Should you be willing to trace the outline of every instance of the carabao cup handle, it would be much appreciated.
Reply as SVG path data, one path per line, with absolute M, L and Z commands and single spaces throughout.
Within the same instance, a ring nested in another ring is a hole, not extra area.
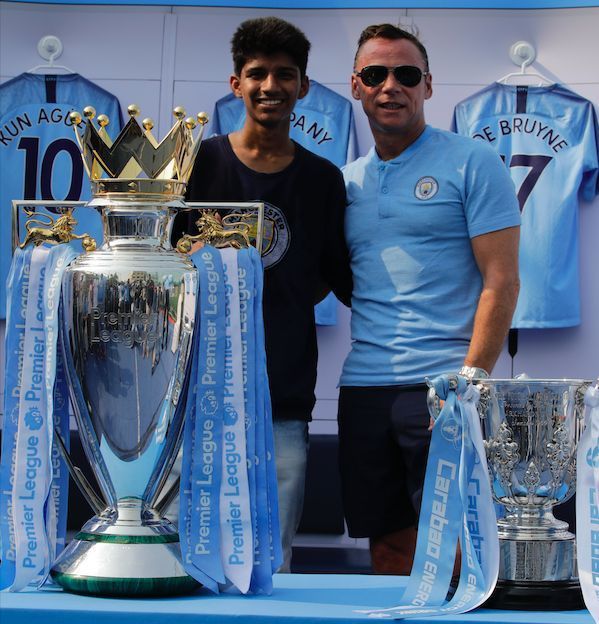
M 458 378 L 457 374 L 452 374 L 448 375 L 443 375 L 432 380 L 427 377 L 425 378 L 425 382 L 429 388 L 427 395 L 427 405 L 430 417 L 435 422 L 442 410 L 441 401 L 446 399 L 446 392 L 440 389 L 440 384 L 434 382 L 446 378 L 447 382 L 447 387 L 443 383 L 443 387 L 449 390 L 456 390 L 458 386 Z

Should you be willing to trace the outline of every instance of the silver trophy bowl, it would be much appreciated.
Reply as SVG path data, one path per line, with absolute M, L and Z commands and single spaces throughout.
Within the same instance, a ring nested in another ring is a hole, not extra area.
M 70 390 L 83 447 L 103 494 L 105 506 L 96 501 L 97 515 L 87 522 L 56 561 L 51 573 L 55 581 L 72 592 L 112 595 L 162 595 L 188 592 L 198 585 L 182 568 L 177 529 L 156 510 L 156 500 L 179 449 L 196 306 L 196 271 L 188 257 L 170 248 L 171 220 L 177 210 L 186 206 L 179 200 L 182 192 L 167 198 L 144 194 L 115 193 L 94 200 L 89 204 L 102 212 L 105 243 L 97 250 L 80 255 L 64 273 L 62 305 L 62 344 Z
M 584 608 L 579 584 L 576 560 L 575 537 L 568 529 L 568 524 L 554 517 L 553 508 L 569 499 L 575 493 L 576 473 L 576 448 L 584 426 L 584 392 L 592 382 L 572 379 L 552 380 L 523 379 L 474 379 L 481 392 L 478 408 L 486 450 L 493 495 L 501 510 L 498 528 L 500 543 L 500 564 L 498 585 L 489 605 L 502 608 L 534 609 Z

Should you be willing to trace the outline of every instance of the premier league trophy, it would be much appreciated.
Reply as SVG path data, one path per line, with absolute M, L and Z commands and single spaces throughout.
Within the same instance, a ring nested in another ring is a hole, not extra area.
M 62 342 L 70 390 L 82 442 L 106 503 L 74 538 L 52 567 L 51 577 L 67 590 L 84 593 L 119 595 L 163 595 L 189 592 L 199 585 L 182 568 L 177 529 L 157 511 L 157 500 L 180 444 L 195 315 L 197 287 L 196 270 L 188 257 L 170 247 L 171 222 L 177 210 L 184 208 L 183 193 L 198 149 L 206 115 L 184 119 L 186 113 L 178 107 L 174 112 L 176 123 L 160 145 L 151 134 L 153 122 L 146 118 L 141 127 L 136 120 L 139 110 L 130 105 L 128 123 L 113 144 L 105 131 L 109 121 L 103 114 L 98 117 L 99 130 L 92 122 L 96 112 L 90 107 L 83 112 L 87 120 L 83 136 L 76 130 L 94 194 L 90 206 L 102 212 L 104 243 L 95 251 L 93 241 L 83 240 L 85 250 L 66 270 L 63 281 L 62 312 Z M 74 128 L 81 124 L 81 116 L 73 112 Z M 194 141 L 193 132 L 199 121 L 199 134 Z
M 495 592 L 487 605 L 499 608 L 530 609 L 563 609 L 584 608 L 577 572 L 575 537 L 568 529 L 568 524 L 555 518 L 552 512 L 554 506 L 566 501 L 574 494 L 576 482 L 576 448 L 584 426 L 584 393 L 592 382 L 572 379 L 546 380 L 523 379 L 474 379 L 482 394 L 477 408 L 480 416 L 494 498 L 506 511 L 499 520 L 500 556 L 499 578 Z

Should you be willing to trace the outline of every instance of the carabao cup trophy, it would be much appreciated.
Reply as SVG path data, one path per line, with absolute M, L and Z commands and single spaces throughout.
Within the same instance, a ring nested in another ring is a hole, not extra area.
M 474 379 L 482 393 L 478 406 L 484 439 L 494 499 L 500 504 L 504 512 L 498 522 L 500 545 L 499 581 L 488 606 L 519 609 L 555 609 L 584 608 L 577 572 L 575 537 L 568 529 L 568 524 L 553 517 L 553 507 L 568 500 L 574 494 L 576 482 L 576 447 L 584 427 L 584 393 L 592 382 L 572 379 L 552 380 L 518 379 Z
M 87 120 L 83 136 L 76 130 L 94 196 L 89 206 L 102 212 L 104 242 L 96 251 L 91 240 L 82 241 L 88 252 L 80 255 L 66 270 L 63 280 L 62 313 L 62 337 L 68 381 L 82 443 L 107 505 L 96 505 L 97 515 L 88 521 L 55 562 L 51 574 L 56 583 L 75 592 L 130 595 L 184 593 L 199 585 L 182 568 L 177 529 L 156 510 L 156 503 L 180 444 L 197 296 L 196 270 L 188 257 L 170 247 L 171 222 L 177 210 L 184 208 L 183 193 L 198 149 L 206 117 L 186 118 L 183 109 L 175 109 L 176 123 L 160 145 L 151 134 L 153 122 L 146 118 L 140 127 L 135 118 L 140 110 L 130 105 L 128 123 L 113 145 L 105 131 L 109 120 L 101 114 L 97 119 L 99 129 L 94 126 L 95 111 L 91 108 L 83 110 Z M 81 116 L 73 113 L 74 128 L 81 124 Z M 199 122 L 199 134 L 194 141 L 193 133 Z

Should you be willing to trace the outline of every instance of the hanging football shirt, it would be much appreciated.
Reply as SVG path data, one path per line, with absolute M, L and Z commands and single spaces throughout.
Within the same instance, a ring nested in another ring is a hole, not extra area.
M 309 93 L 302 99 L 297 100 L 290 122 L 290 137 L 304 147 L 329 160 L 340 168 L 357 157 L 357 142 L 352 105 L 348 99 L 314 80 L 310 80 Z M 212 120 L 212 133 L 217 134 L 227 134 L 241 129 L 245 120 L 245 108 L 242 100 L 230 93 L 216 102 Z
M 357 140 L 352 105 L 348 99 L 314 80 L 310 80 L 310 88 L 308 94 L 296 103 L 290 122 L 290 137 L 305 148 L 329 160 L 340 168 L 357 157 Z M 236 97 L 231 93 L 216 102 L 212 120 L 212 132 L 216 134 L 227 134 L 241 129 L 245 120 L 245 108 L 242 100 Z M 318 325 L 335 325 L 337 320 L 337 298 L 330 292 L 327 297 L 315 307 L 315 320 Z
M 487 142 L 500 154 L 509 170 L 516 187 L 522 218 L 520 250 L 520 269 L 521 289 L 512 324 L 513 328 L 544 328 L 573 326 L 580 323 L 578 217 L 578 197 L 590 202 L 599 192 L 599 129 L 596 112 L 591 102 L 559 84 L 543 87 L 519 86 L 494 83 L 459 103 L 454 110 L 453 131 Z
M 24 73 L 0 85 L 0 318 L 5 318 L 5 283 L 12 257 L 11 222 L 11 203 L 12 199 L 74 201 L 91 199 L 90 186 L 86 179 L 82 159 L 69 116 L 72 111 L 82 111 L 85 106 L 93 106 L 99 114 L 106 114 L 111 121 L 107 131 L 114 138 L 123 125 L 120 106 L 116 97 L 78 74 L 46 75 Z M 103 239 L 100 215 L 90 209 L 78 209 L 75 214 L 78 224 L 76 228 L 77 233 L 87 232 L 99 242 Z

